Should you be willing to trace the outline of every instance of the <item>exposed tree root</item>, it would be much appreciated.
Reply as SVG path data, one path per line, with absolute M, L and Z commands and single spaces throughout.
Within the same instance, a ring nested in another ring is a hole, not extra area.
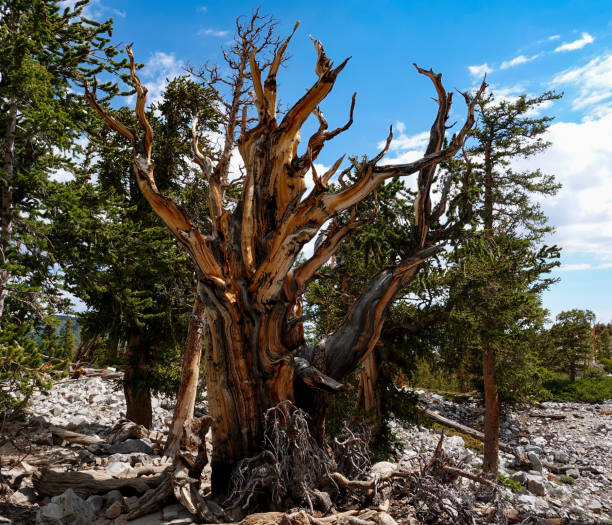
M 264 449 L 257 456 L 243 460 L 233 474 L 233 490 L 226 503 L 231 507 L 239 507 L 244 510 L 264 508 L 286 508 L 296 504 L 307 506 L 311 512 L 317 507 L 325 506 L 320 493 L 316 489 L 322 486 L 336 468 L 335 463 L 325 451 L 319 447 L 309 430 L 307 416 L 302 410 L 296 408 L 289 402 L 283 402 L 267 411 L 265 416 L 266 426 Z

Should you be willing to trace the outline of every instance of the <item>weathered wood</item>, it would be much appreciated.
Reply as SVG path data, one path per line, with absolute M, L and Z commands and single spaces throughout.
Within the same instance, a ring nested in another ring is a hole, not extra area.
M 112 490 L 130 489 L 140 494 L 144 493 L 150 489 L 155 487 L 161 482 L 161 475 L 122 479 L 116 479 L 99 471 L 59 472 L 43 468 L 33 474 L 33 484 L 36 491 L 42 496 L 55 496 L 61 494 L 68 489 L 72 489 L 81 497 L 85 498 L 93 494 L 104 494 Z
M 426 408 L 425 412 L 430 418 L 441 424 L 457 430 L 474 438 L 484 442 L 484 434 L 477 430 L 466 426 L 445 417 L 436 412 Z M 500 441 L 499 446 L 501 450 L 514 455 L 516 451 L 510 446 Z
M 289 41 L 277 42 L 257 25 L 261 17 L 254 15 L 249 22 L 238 24 L 231 101 L 220 100 L 224 113 L 225 140 L 215 164 L 198 147 L 197 122 L 192 128 L 194 157 L 209 185 L 208 202 L 211 226 L 202 232 L 178 204 L 157 189 L 152 155 L 153 131 L 146 117 L 147 88 L 139 80 L 131 47 L 127 47 L 132 79 L 137 94 L 135 113 L 141 129 L 130 129 L 113 118 L 96 100 L 95 91 L 87 88 L 86 97 L 104 120 L 133 145 L 133 171 L 142 194 L 190 256 L 198 270 L 199 292 L 204 311 L 208 403 L 213 426 L 212 489 L 216 498 L 225 495 L 231 472 L 239 460 L 256 455 L 263 441 L 265 411 L 283 401 L 296 401 L 296 389 L 308 388 L 312 395 L 299 395 L 319 428 L 325 419 L 325 393 L 311 390 L 340 391 L 342 378 L 363 362 L 378 340 L 386 311 L 403 286 L 413 280 L 424 262 L 442 249 L 439 243 L 452 233 L 453 225 L 439 225 L 445 209 L 451 181 L 444 182 L 440 202 L 433 206 L 431 195 L 436 178 L 436 166 L 458 152 L 474 123 L 475 98 L 463 93 L 467 108 L 466 121 L 446 144 L 444 139 L 453 96 L 442 87 L 441 75 L 417 67 L 418 72 L 431 80 L 437 93 L 437 111 L 424 157 L 413 162 L 396 165 L 378 165 L 391 146 L 392 129 L 382 151 L 355 172 L 352 183 L 335 192 L 326 186 L 342 162 L 341 158 L 321 177 L 313 171 L 315 186 L 307 196 L 305 178 L 326 142 L 351 127 L 356 98 L 352 97 L 347 124 L 330 131 L 319 105 L 331 91 L 348 58 L 335 67 L 317 40 L 316 79 L 305 95 L 292 105 L 278 123 L 276 77 Z M 301 300 L 305 286 L 361 222 L 355 206 L 391 177 L 417 175 L 419 193 L 415 205 L 416 235 L 413 252 L 395 268 L 387 268 L 373 278 L 351 308 L 338 331 L 319 343 L 315 352 L 307 349 L 302 322 L 291 322 L 301 316 Z M 225 200 L 231 152 L 237 147 L 245 167 L 238 204 Z M 303 155 L 297 154 L 301 128 L 312 114 L 320 122 Z M 302 248 L 324 228 L 328 232 L 309 260 L 297 266 Z M 258 121 L 247 130 L 248 108 L 243 96 L 252 89 Z M 258 55 L 264 47 L 273 51 L 273 58 L 260 59 Z M 243 117 L 237 137 L 240 109 Z M 267 65 L 268 77 L 261 80 Z
M 182 365 L 181 380 L 172 422 L 164 450 L 164 456 L 173 457 L 179 449 L 184 433 L 184 425 L 186 421 L 193 417 L 198 386 L 200 367 L 205 316 L 205 311 L 203 303 L 198 292 L 195 299 L 190 318 L 186 343 L 182 359 Z
M 50 426 L 49 429 L 53 435 L 67 442 L 72 443 L 84 445 L 90 445 L 104 442 L 104 440 L 97 436 L 92 436 L 67 430 L 63 428 L 55 426 Z
M 561 420 L 566 418 L 567 416 L 566 414 L 562 414 L 558 413 L 550 414 L 544 413 L 530 412 L 527 416 L 534 418 L 544 418 L 556 420 Z
M 550 471 L 556 474 L 563 474 L 569 470 L 577 470 L 581 472 L 588 472 L 598 474 L 602 473 L 598 468 L 587 465 L 562 465 L 554 464 L 547 462 L 542 462 L 543 466 Z

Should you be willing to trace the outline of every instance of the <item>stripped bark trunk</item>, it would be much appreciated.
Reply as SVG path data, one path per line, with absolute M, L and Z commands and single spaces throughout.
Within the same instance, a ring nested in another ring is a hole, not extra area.
M 145 337 L 141 333 L 131 334 L 126 347 L 126 360 L 123 383 L 127 409 L 126 418 L 137 424 L 142 425 L 148 429 L 152 429 L 152 412 L 151 395 L 148 375 L 149 373 L 147 358 L 149 351 L 148 345 Z
M 382 400 L 379 385 L 379 378 L 375 352 L 370 352 L 364 361 L 360 374 L 360 381 L 357 408 L 365 413 L 367 421 L 369 421 L 374 436 L 377 435 L 382 426 Z
M 9 105 L 6 134 L 4 147 L 3 170 L 3 178 L 1 192 L 1 237 L 0 254 L 2 267 L 0 270 L 0 327 L 2 324 L 4 311 L 6 300 L 8 293 L 8 285 L 10 273 L 7 267 L 9 263 L 8 254 L 11 248 L 13 224 L 13 187 L 12 187 L 14 175 L 14 152 L 16 136 L 17 114 L 17 99 L 10 99 Z
M 181 379 L 176 405 L 164 453 L 167 457 L 173 457 L 179 449 L 184 433 L 184 422 L 193 417 L 199 379 L 205 311 L 200 295 L 196 294 L 189 324 L 187 338 L 183 357 Z

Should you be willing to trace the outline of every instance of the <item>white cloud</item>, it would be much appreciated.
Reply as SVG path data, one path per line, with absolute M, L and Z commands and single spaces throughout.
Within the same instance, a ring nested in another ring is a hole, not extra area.
M 473 76 L 477 77 L 481 77 L 485 75 L 494 71 L 495 70 L 486 63 L 479 65 L 468 66 L 469 73 Z
M 543 172 L 555 175 L 563 187 L 556 196 L 541 199 L 541 204 L 551 223 L 557 230 L 551 241 L 562 246 L 566 253 L 577 254 L 600 261 L 600 265 L 612 263 L 612 149 L 609 144 L 609 138 L 612 134 L 612 110 L 605 115 L 578 123 L 564 122 L 557 122 L 550 127 L 546 138 L 553 143 L 549 149 L 529 159 L 516 161 L 515 167 L 519 169 L 532 169 L 537 166 Z
M 429 132 L 427 131 L 411 135 L 405 135 L 405 124 L 399 120 L 395 126 L 395 130 L 399 132 L 399 135 L 394 136 L 393 140 L 390 147 L 390 151 L 401 151 L 418 149 L 419 150 L 424 150 L 429 138 Z M 386 140 L 382 140 L 377 144 L 377 148 L 380 149 L 384 148 Z
M 159 102 L 162 94 L 169 80 L 185 74 L 185 64 L 172 53 L 166 53 L 162 51 L 157 51 L 151 55 L 147 61 L 145 66 L 139 73 L 149 92 L 148 100 L 149 104 Z
M 585 263 L 581 263 L 577 264 L 572 264 L 562 265 L 554 270 L 558 272 L 577 271 L 589 270 L 593 268 L 591 264 Z
M 576 264 L 569 264 L 563 265 L 553 270 L 560 272 L 576 271 L 595 270 L 600 270 L 612 268 L 612 263 L 604 263 L 595 265 L 588 263 L 578 263 Z
M 197 11 L 204 12 L 205 12 L 209 9 L 208 8 L 206 5 L 202 5 L 197 8 Z
M 552 35 L 548 37 L 548 40 L 551 41 L 558 40 L 560 37 L 560 35 L 556 34 L 554 35 Z
M 206 36 L 210 36 L 222 38 L 227 36 L 231 33 L 229 31 L 225 30 L 206 29 L 202 29 L 198 31 L 198 35 Z
M 87 18 L 96 19 L 100 19 L 112 15 L 117 16 L 121 18 L 125 18 L 127 14 L 125 10 L 121 10 L 116 8 L 112 8 L 103 4 L 102 0 L 91 0 L 89 4 L 84 7 L 83 13 Z M 64 0 L 58 3 L 62 8 L 67 7 L 74 9 L 74 8 L 78 0 Z
M 520 55 L 512 59 L 507 61 L 503 61 L 500 66 L 501 71 L 502 70 L 517 66 L 522 64 L 527 63 L 535 59 L 540 55 L 537 54 L 530 57 L 524 55 Z
M 594 42 L 594 39 L 589 33 L 583 32 L 580 39 L 567 43 L 561 45 L 554 49 L 554 52 L 562 52 L 576 50 L 580 49 L 593 42 Z
M 572 68 L 555 75 L 552 81 L 552 85 L 576 85 L 579 89 L 579 94 L 572 102 L 573 109 L 581 109 L 594 104 L 600 104 L 604 101 L 612 102 L 612 54 L 597 57 L 581 67 Z M 595 108 L 599 115 L 608 111 L 606 107 Z

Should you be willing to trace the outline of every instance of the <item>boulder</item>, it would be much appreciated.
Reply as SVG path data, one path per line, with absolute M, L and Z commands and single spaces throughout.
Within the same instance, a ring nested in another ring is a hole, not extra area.
M 103 508 L 105 503 L 104 498 L 100 495 L 91 495 L 85 500 L 87 504 L 89 504 L 95 514 L 99 513 Z
M 116 501 L 109 506 L 104 513 L 104 517 L 111 519 L 117 518 L 123 511 L 123 506 L 120 502 Z
M 538 496 L 546 496 L 546 490 L 545 486 L 544 481 L 541 476 L 528 474 L 525 481 L 526 487 L 529 492 Z
M 72 489 L 68 489 L 63 494 L 53 497 L 50 503 L 39 509 L 36 516 L 36 525 L 90 525 L 94 519 L 94 513 L 92 507 L 77 495 Z
M 371 468 L 370 473 L 373 476 L 381 476 L 397 470 L 399 466 L 395 463 L 387 462 L 388 461 L 383 461 L 374 464 Z
M 528 451 L 527 456 L 534 470 L 535 470 L 541 473 L 543 469 L 543 466 L 538 456 L 533 452 L 529 452 Z
M 128 439 L 124 441 L 117 443 L 113 444 L 110 448 L 111 453 L 127 454 L 136 453 L 144 453 L 152 456 L 154 452 L 152 447 L 152 443 L 148 439 L 144 438 L 142 439 Z
M 109 463 L 105 468 L 106 472 L 115 478 L 120 479 L 130 478 L 135 476 L 135 472 L 129 463 L 114 461 L 116 462 Z
M 554 461 L 559 463 L 566 464 L 569 462 L 569 456 L 566 452 L 562 451 L 554 451 L 553 453 Z

